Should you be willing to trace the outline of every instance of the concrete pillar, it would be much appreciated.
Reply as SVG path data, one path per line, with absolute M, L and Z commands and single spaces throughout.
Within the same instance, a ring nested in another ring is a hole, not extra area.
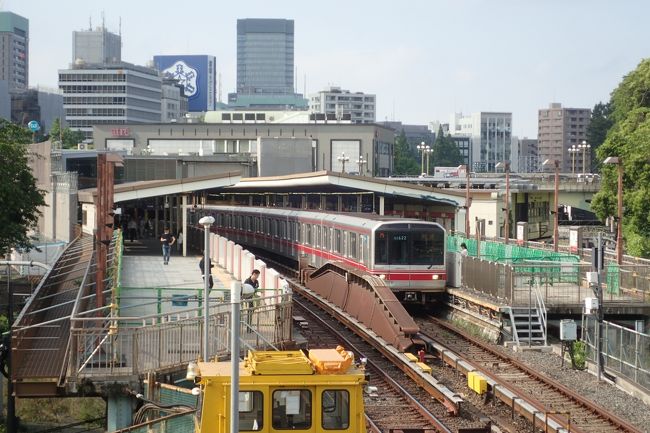
M 325 211 L 327 207 L 327 197 L 325 194 L 321 194 L 320 197 L 320 210 L 321 210 Z
M 108 395 L 107 404 L 107 431 L 113 431 L 125 428 L 131 426 L 132 414 L 134 403 L 129 395 L 125 395 L 121 393 L 112 393 Z
M 305 194 L 302 194 L 301 197 L 301 209 L 307 209 L 307 199 Z
M 343 196 L 339 195 L 337 197 L 337 210 L 338 212 L 342 212 L 343 210 L 343 202 L 342 197 Z
M 182 229 L 184 236 L 184 241 L 182 245 L 182 255 L 185 257 L 187 254 L 187 245 L 189 240 L 188 235 L 188 220 L 187 216 L 188 200 L 188 196 L 183 194 L 182 199 Z
M 283 208 L 287 208 L 289 204 L 288 194 L 287 196 L 286 194 L 282 196 L 282 200 Z
M 378 214 L 380 215 L 384 215 L 385 213 L 385 198 L 382 194 L 382 196 L 379 196 L 379 207 Z
M 356 210 L 357 212 L 361 212 L 362 210 L 362 196 L 361 194 L 357 194 L 356 197 Z
M 181 196 L 176 194 L 175 199 L 175 210 L 176 228 L 176 232 L 177 234 L 181 232 L 182 230 L 182 213 Z M 184 236 L 186 235 L 185 231 L 184 233 L 183 231 Z
M 253 205 L 253 196 L 251 195 L 248 197 L 249 201 L 249 206 L 252 207 Z

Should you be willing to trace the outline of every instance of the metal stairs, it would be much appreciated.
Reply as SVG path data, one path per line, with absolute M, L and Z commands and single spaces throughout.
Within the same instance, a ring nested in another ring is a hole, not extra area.
M 517 345 L 527 344 L 528 345 L 546 345 L 547 338 L 546 335 L 546 327 L 545 312 L 541 312 L 539 307 L 510 307 L 510 319 L 513 338 Z

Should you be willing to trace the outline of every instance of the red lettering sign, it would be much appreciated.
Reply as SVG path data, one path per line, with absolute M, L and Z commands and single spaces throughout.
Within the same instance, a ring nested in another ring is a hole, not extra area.
M 130 128 L 112 128 L 111 131 L 112 136 L 124 137 L 125 136 L 130 136 Z

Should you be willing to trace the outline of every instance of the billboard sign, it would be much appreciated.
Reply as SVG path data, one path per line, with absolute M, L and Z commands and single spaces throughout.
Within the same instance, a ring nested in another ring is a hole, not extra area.
M 188 111 L 193 112 L 201 112 L 215 110 L 216 74 L 216 61 L 214 56 L 202 55 L 162 55 L 153 57 L 155 66 L 164 76 L 178 80 L 183 87 L 185 95 L 188 97 Z

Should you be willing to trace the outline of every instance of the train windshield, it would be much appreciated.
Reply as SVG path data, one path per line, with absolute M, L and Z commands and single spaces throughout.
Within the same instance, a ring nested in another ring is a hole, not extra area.
M 375 243 L 375 264 L 404 265 L 444 265 L 444 231 L 441 227 L 413 224 L 387 225 L 376 232 Z

